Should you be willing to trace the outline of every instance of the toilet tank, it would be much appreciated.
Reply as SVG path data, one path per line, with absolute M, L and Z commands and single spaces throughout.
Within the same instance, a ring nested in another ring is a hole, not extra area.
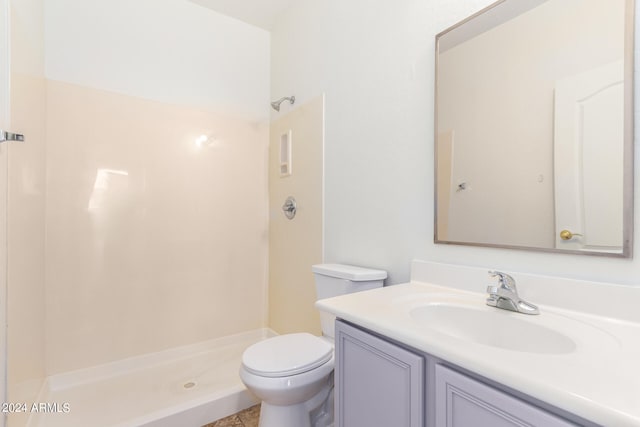
M 314 274 L 317 294 L 317 299 L 323 299 L 346 294 L 368 290 L 382 287 L 384 280 L 387 276 L 387 271 L 340 264 L 320 264 L 311 266 Z M 334 339 L 334 326 L 335 316 L 321 312 L 321 322 L 323 336 Z

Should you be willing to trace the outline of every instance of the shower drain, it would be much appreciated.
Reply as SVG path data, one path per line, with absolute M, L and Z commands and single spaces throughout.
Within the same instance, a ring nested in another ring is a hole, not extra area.
M 190 381 L 183 384 L 183 388 L 188 389 L 194 388 L 196 386 L 196 382 Z

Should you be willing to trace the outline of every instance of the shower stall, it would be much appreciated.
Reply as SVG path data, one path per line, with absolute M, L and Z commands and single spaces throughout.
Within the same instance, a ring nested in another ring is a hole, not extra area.
M 0 143 L 0 293 L 2 297 L 0 316 L 8 324 L 6 338 L 1 334 L 3 401 L 15 403 L 5 420 L 9 426 L 75 426 L 200 425 L 254 402 L 237 380 L 240 353 L 249 344 L 265 337 L 268 235 L 269 33 L 186 0 L 89 2 L 82 0 L 0 0 L 0 128 L 23 134 L 25 141 Z

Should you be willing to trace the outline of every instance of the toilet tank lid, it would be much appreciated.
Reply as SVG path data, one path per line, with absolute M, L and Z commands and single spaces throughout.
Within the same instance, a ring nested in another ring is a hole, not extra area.
M 379 270 L 354 266 L 341 264 L 318 264 L 312 266 L 312 271 L 317 274 L 344 279 L 355 281 L 365 281 L 385 279 L 387 276 L 387 272 L 383 270 Z

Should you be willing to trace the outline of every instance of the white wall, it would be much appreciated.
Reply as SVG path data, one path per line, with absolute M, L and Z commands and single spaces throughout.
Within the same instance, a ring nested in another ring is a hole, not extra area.
M 46 3 L 46 109 L 47 121 L 46 272 L 47 371 L 50 375 L 177 346 L 190 344 L 265 326 L 268 234 L 267 163 L 269 92 L 269 33 L 184 0 L 99 1 L 63 0 Z M 200 134 L 209 135 L 211 144 L 197 148 L 195 141 Z
M 271 123 L 270 135 L 269 180 L 270 220 L 269 225 L 269 327 L 280 334 L 298 332 L 321 333 L 319 312 L 313 308 L 317 297 L 311 265 L 322 263 L 323 209 L 323 127 L 324 99 L 320 96 L 291 111 L 289 105 L 283 105 L 278 119 Z M 291 176 L 280 176 L 280 140 L 282 135 L 291 132 Z M 280 208 L 289 196 L 296 198 L 297 212 L 292 220 L 287 219 Z
M 374 7 L 364 0 L 315 2 L 306 0 L 298 3 L 276 23 L 272 36 L 272 95 L 294 94 L 302 101 L 326 92 L 325 165 L 325 262 L 347 262 L 384 268 L 390 272 L 389 283 L 398 283 L 409 279 L 409 261 L 413 258 L 503 269 L 640 285 L 640 261 L 521 251 L 439 245 L 433 244 L 433 124 L 434 42 L 436 34 L 490 4 L 489 0 L 426 0 L 377 1 Z M 484 287 L 481 277 L 477 286 Z
M 35 401 L 45 375 L 46 352 L 44 347 L 46 322 L 45 315 L 45 190 L 46 186 L 45 155 L 45 87 L 44 71 L 43 0 L 29 0 L 11 3 L 11 46 L 10 129 L 25 135 L 25 143 L 4 143 L 2 149 L 8 151 L 8 197 L 7 201 L 8 227 L 8 256 L 7 277 L 8 289 L 7 336 L 8 392 L 7 401 L 16 402 Z M 24 425 L 28 414 L 12 413 L 8 416 L 10 426 Z
M 47 78 L 169 103 L 175 103 L 204 108 L 222 113 L 262 119 L 267 117 L 269 93 L 269 32 L 241 22 L 186 0 L 117 0 L 109 1 L 57 0 L 46 4 L 46 74 Z
M 0 0 L 0 22 L 2 26 L 0 30 L 0 129 L 9 126 L 10 106 L 9 98 L 10 88 L 10 50 L 9 43 L 10 37 L 8 25 L 5 24 L 10 20 L 8 0 Z M 0 401 L 6 402 L 7 386 L 6 380 L 7 376 L 7 332 L 6 328 L 7 316 L 7 274 L 0 274 L 0 295 L 5 297 L 0 302 Z M 6 271 L 7 267 L 7 198 L 8 180 L 7 174 L 0 174 L 0 271 Z M 0 168 L 4 170 L 8 167 L 8 159 L 7 150 L 0 147 Z M 0 427 L 5 427 L 5 420 L 3 417 L 0 421 Z

